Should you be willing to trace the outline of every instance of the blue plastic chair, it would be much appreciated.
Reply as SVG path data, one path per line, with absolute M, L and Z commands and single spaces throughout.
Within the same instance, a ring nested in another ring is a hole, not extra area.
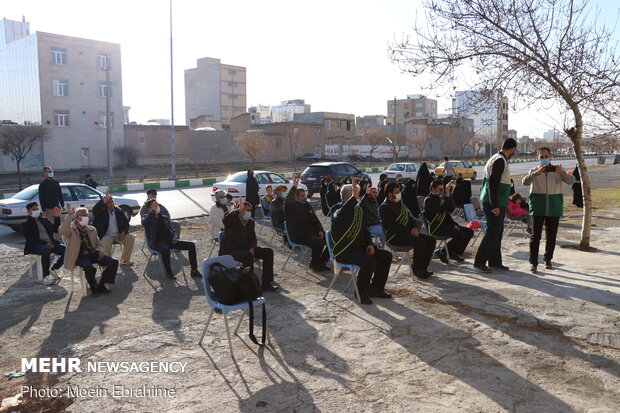
M 206 334 L 214 313 L 215 312 L 224 316 L 224 320 L 231 356 L 233 354 L 230 331 L 227 317 L 228 313 L 238 310 L 242 310 L 242 314 L 234 330 L 236 336 L 246 311 L 250 307 L 248 302 L 231 305 L 226 305 L 218 302 L 208 280 L 211 271 L 211 267 L 214 263 L 218 263 L 228 267 L 234 267 L 238 264 L 233 257 L 229 255 L 225 255 L 202 260 L 202 277 L 204 288 L 206 301 L 211 308 L 206 324 L 198 344 L 201 345 Z M 266 303 L 265 297 L 260 297 L 251 303 L 255 308 Z M 269 333 L 267 328 L 266 335 L 266 342 L 271 345 Z
M 473 246 L 480 235 L 483 229 L 486 229 L 486 221 L 478 220 L 473 204 L 464 204 L 463 209 L 464 213 L 466 222 L 468 223 L 474 220 L 480 221 L 480 227 L 474 230 L 476 236 L 471 244 L 469 244 Z
M 165 277 L 165 269 L 162 261 L 160 257 L 160 252 L 154 249 L 149 245 L 147 233 L 146 235 L 146 228 L 144 231 L 144 243 L 142 248 L 142 252 L 148 260 L 146 264 L 144 269 L 143 276 L 145 276 L 149 265 L 152 260 L 156 260 L 159 264 L 162 277 Z M 177 255 L 177 259 L 180 260 L 180 251 L 175 249 L 170 249 L 171 255 L 173 254 Z M 183 265 L 181 266 L 182 271 L 185 278 L 185 273 Z M 144 247 L 146 247 L 148 254 L 144 252 Z
M 333 263 L 334 267 L 334 275 L 330 284 L 323 298 L 325 301 L 328 294 L 332 288 L 338 276 L 343 270 L 348 270 L 351 274 L 351 278 L 345 289 L 345 293 L 348 288 L 349 284 L 353 281 L 355 288 L 356 296 L 359 304 L 361 302 L 360 295 L 357 284 L 357 274 L 359 273 L 360 267 L 356 265 L 350 264 L 346 264 L 338 263 L 334 258 L 332 252 L 332 246 L 331 231 L 327 231 L 325 235 L 326 237 L 326 244 L 328 249 L 329 255 Z
M 218 242 L 220 246 L 223 245 L 225 233 L 225 231 L 220 231 L 218 234 Z M 254 260 L 261 271 L 261 275 L 262 273 L 262 260 L 258 259 L 259 258 L 254 258 Z
M 284 221 L 284 233 L 286 236 L 288 244 L 291 248 L 286 260 L 282 266 L 283 270 L 296 249 L 298 249 L 300 253 L 299 261 L 298 265 L 302 265 L 301 264 L 306 253 L 309 248 L 303 245 L 294 243 L 291 239 L 288 232 L 287 225 L 286 221 Z
M 262 225 L 258 233 L 259 234 L 261 234 L 264 227 L 268 225 L 267 224 L 271 225 L 271 216 L 265 213 L 265 209 L 264 209 L 262 204 L 260 204 L 260 209 L 262 217 Z

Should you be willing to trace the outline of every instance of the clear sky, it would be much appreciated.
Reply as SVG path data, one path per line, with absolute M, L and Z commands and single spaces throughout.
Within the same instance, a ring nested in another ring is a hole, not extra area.
M 184 97 L 184 69 L 195 67 L 197 59 L 205 56 L 220 58 L 223 63 L 246 66 L 248 105 L 263 104 L 278 104 L 281 100 L 304 99 L 312 106 L 312 111 L 335 111 L 359 115 L 386 114 L 388 99 L 421 92 L 420 81 L 400 72 L 397 66 L 389 61 L 387 47 L 389 42 L 410 32 L 414 21 L 423 17 L 420 0 L 326 0 L 303 1 L 288 0 L 246 1 L 173 0 L 175 124 L 185 124 Z M 141 122 L 154 118 L 170 118 L 169 0 L 24 0 L 14 1 L 2 0 L 1 17 L 20 21 L 23 14 L 30 23 L 31 32 L 41 31 L 120 43 L 122 51 L 123 91 L 123 104 L 131 106 L 130 120 Z M 510 115 L 509 128 L 517 130 L 518 135 L 542 136 L 543 131 L 561 126 L 563 120 L 551 111 L 537 108 Z M 618 0 L 595 1 L 613 24 L 620 8 Z M 428 96 L 439 100 L 438 111 L 443 114 L 450 111 L 450 96 Z

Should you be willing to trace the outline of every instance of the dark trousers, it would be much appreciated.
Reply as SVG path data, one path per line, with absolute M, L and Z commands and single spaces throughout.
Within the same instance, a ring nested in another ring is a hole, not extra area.
M 329 258 L 329 254 L 326 247 L 325 239 L 313 234 L 303 234 L 300 238 L 292 241 L 298 244 L 304 245 L 312 249 L 312 254 L 310 264 L 318 264 L 327 262 Z
M 444 185 L 446 185 L 452 180 L 453 176 L 454 175 L 448 175 L 450 176 L 445 176 L 444 179 Z
M 501 245 L 504 227 L 505 211 L 505 207 L 499 207 L 500 211 L 499 215 L 495 216 L 491 211 L 491 204 L 483 201 L 482 203 L 483 209 L 487 223 L 487 228 L 477 251 L 474 262 L 474 265 L 479 266 L 486 265 L 488 261 L 488 266 L 501 266 L 502 265 Z
M 79 256 L 75 264 L 83 269 L 85 274 L 85 277 L 92 291 L 98 290 L 98 286 L 102 286 L 106 283 L 113 284 L 115 280 L 117 269 L 118 269 L 119 261 L 108 256 L 104 256 L 100 261 L 98 254 Z M 96 270 L 93 264 L 96 263 L 105 268 L 102 274 L 99 284 L 96 281 Z
M 255 247 L 253 256 L 249 250 L 240 249 L 231 251 L 230 254 L 234 259 L 242 263 L 243 267 L 251 267 L 254 271 L 254 259 L 259 259 L 263 261 L 262 282 L 263 285 L 274 280 L 273 268 L 274 256 L 273 249 L 268 248 Z
M 447 236 L 453 239 L 447 243 L 448 250 L 451 256 L 458 255 L 463 255 L 466 247 L 473 236 L 474 232 L 472 229 L 462 226 L 458 226 L 458 229 L 456 229 L 452 226 L 444 225 L 435 233 L 438 235 Z
M 544 225 L 545 229 L 546 239 L 544 259 L 546 261 L 550 261 L 552 260 L 555 248 L 556 240 L 559 224 L 559 217 L 555 217 L 533 216 L 533 229 L 530 240 L 530 257 L 529 262 L 533 265 L 538 265 L 538 259 L 539 249 L 543 226 Z
M 418 237 L 409 234 L 403 235 L 399 235 L 397 240 L 391 243 L 397 246 L 412 246 L 414 250 L 412 269 L 415 271 L 426 271 L 431 261 L 436 245 L 436 241 L 433 237 L 420 233 Z
M 60 255 L 59 259 L 54 264 L 51 269 L 56 270 L 62 266 L 64 262 L 64 255 L 66 247 L 62 244 L 56 241 L 52 241 L 51 244 L 53 244 L 55 248 L 50 248 L 45 245 L 36 245 L 34 249 L 34 255 L 41 255 L 41 260 L 43 271 L 43 277 L 48 276 L 50 272 L 50 268 L 51 256 L 52 253 Z
M 358 265 L 360 268 L 357 278 L 357 283 L 360 293 L 364 293 L 367 288 L 371 285 L 378 291 L 383 291 L 388 277 L 393 254 L 386 250 L 376 248 L 374 255 L 369 255 L 361 251 L 347 251 L 343 253 L 336 259 L 338 263 Z
M 188 251 L 190 264 L 192 270 L 197 270 L 197 266 L 196 249 L 195 244 L 192 242 L 178 240 L 176 243 L 172 244 L 171 241 L 166 241 L 158 240 L 155 246 L 155 250 L 161 254 L 161 258 L 165 269 L 167 273 L 172 273 L 170 261 L 170 249 L 183 250 Z

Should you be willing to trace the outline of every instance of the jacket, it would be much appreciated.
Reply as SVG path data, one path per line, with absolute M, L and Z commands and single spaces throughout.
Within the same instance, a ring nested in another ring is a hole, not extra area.
M 338 204 L 338 207 L 334 206 L 331 211 L 332 217 L 332 225 L 330 235 L 334 244 L 336 242 L 347 232 L 353 221 L 354 217 L 354 209 L 358 202 L 356 198 L 352 196 L 346 202 Z M 364 252 L 367 246 L 373 245 L 371 235 L 365 226 L 362 223 L 362 227 L 359 233 L 355 239 L 343 252 L 344 255 L 349 251 L 360 251 Z
M 159 219 L 164 220 L 164 224 L 171 238 L 177 238 L 178 236 L 171 221 L 169 216 L 164 213 L 162 208 L 160 206 L 160 217 L 158 218 L 154 211 L 150 211 L 147 215 L 142 218 L 142 224 L 145 229 L 145 236 L 149 246 L 152 248 L 155 246 L 156 242 L 157 234 L 157 230 Z
M 37 224 L 37 220 L 44 226 L 51 241 L 54 240 L 54 233 L 58 232 L 60 224 L 60 218 L 55 216 L 54 223 L 52 223 L 47 219 L 41 218 L 35 219 L 30 215 L 22 225 L 22 233 L 25 238 L 24 254 L 33 254 L 36 245 L 45 245 L 48 243 L 40 239 L 39 229 Z
M 419 218 L 420 216 L 420 210 L 417 197 L 417 187 L 416 183 L 412 178 L 405 184 L 401 194 L 402 200 L 405 204 L 411 213 L 414 217 Z
M 304 235 L 309 233 L 317 236 L 319 232 L 324 232 L 323 228 L 312 207 L 309 202 L 303 204 L 295 200 L 296 187 L 293 186 L 289 191 L 285 200 L 285 205 L 284 209 L 285 219 L 287 224 L 288 234 L 293 241 L 300 240 Z
M 101 240 L 108 231 L 109 223 L 109 214 L 107 208 L 101 199 L 93 208 L 92 213 L 93 211 L 94 219 L 93 225 L 97 230 L 98 236 Z M 129 222 L 123 211 L 117 206 L 114 207 L 116 220 L 118 228 L 118 233 L 129 233 Z
M 271 219 L 273 227 L 277 229 L 283 229 L 284 217 L 284 198 L 280 196 L 276 198 L 271 202 Z
M 251 219 L 247 221 L 244 226 L 239 216 L 239 210 L 235 210 L 226 215 L 223 221 L 225 230 L 223 243 L 220 247 L 219 255 L 227 255 L 236 250 L 247 250 L 257 247 L 257 240 L 255 230 L 255 222 Z
M 274 195 L 264 195 L 260 200 L 260 204 L 262 211 L 266 216 L 270 216 L 271 203 L 274 199 Z
M 224 225 L 223 220 L 226 214 L 228 214 L 229 210 L 227 206 L 219 206 L 215 203 L 211 208 L 209 212 L 210 223 L 211 227 L 211 239 L 218 239 L 219 232 L 224 229 Z
M 398 233 L 392 241 L 396 245 L 402 242 L 406 243 L 410 236 L 410 232 L 414 227 L 420 230 L 421 228 L 418 221 L 409 213 L 408 225 L 404 226 L 397 222 L 397 218 L 399 217 L 401 209 L 401 202 L 392 202 L 386 199 L 384 203 L 379 208 L 379 213 L 384 232 L 391 231 Z
M 363 211 L 364 225 L 366 228 L 370 226 L 380 225 L 379 210 L 377 200 L 372 198 L 369 194 L 365 194 L 360 201 L 360 205 Z
M 39 188 L 39 198 L 40 206 L 42 210 L 51 209 L 55 207 L 60 206 L 64 207 L 64 201 L 60 185 L 58 181 L 52 178 L 47 178 L 40 183 Z
M 461 208 L 466 204 L 471 203 L 472 190 L 471 189 L 471 182 L 457 177 L 456 183 L 451 196 L 455 206 Z
M 424 208 L 423 214 L 430 235 L 436 234 L 440 235 L 445 232 L 446 229 L 452 227 L 457 224 L 450 215 L 454 208 L 453 200 L 449 197 L 441 196 L 436 196 L 431 193 L 425 198 L 423 206 Z
M 75 264 L 78 258 L 81 244 L 81 239 L 77 225 L 73 219 L 75 214 L 67 214 L 64 218 L 60 226 L 59 231 L 63 238 L 66 247 L 63 266 L 71 271 L 75 268 Z M 97 251 L 103 253 L 103 247 L 97 235 L 97 231 L 95 227 L 88 224 L 85 228 L 91 244 Z
M 506 212 L 509 217 L 521 217 L 527 214 L 528 211 L 521 207 L 521 205 L 515 203 L 510 200 L 508 200 Z
M 146 201 L 141 208 L 139 213 L 142 221 L 148 215 L 150 211 L 146 206 Z M 161 213 L 170 217 L 170 214 L 166 207 L 161 204 L 158 204 L 160 208 Z
M 502 207 L 506 207 L 510 191 L 511 184 L 510 175 L 510 170 L 507 158 L 502 152 L 498 152 L 491 157 L 485 165 L 480 197 L 482 201 L 490 204 L 491 208 Z
M 562 182 L 571 185 L 574 183 L 574 178 L 563 169 L 560 174 L 553 172 L 545 172 L 538 174 L 536 173 L 537 167 L 530 169 L 528 174 L 524 177 L 522 183 L 530 187 L 530 194 L 528 199 L 530 214 L 534 216 L 538 216 L 559 217 L 563 215 L 563 199 Z
M 252 173 L 252 175 L 248 174 L 246 182 L 246 201 L 250 203 L 254 206 L 256 206 L 260 203 L 259 192 L 260 188 L 258 182 Z

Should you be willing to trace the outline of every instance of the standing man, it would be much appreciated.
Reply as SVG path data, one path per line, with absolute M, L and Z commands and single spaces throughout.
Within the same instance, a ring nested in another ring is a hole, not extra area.
M 53 221 L 54 217 L 54 207 L 64 207 L 64 201 L 59 182 L 54 179 L 54 171 L 50 166 L 46 166 L 43 170 L 44 179 L 39 186 L 39 196 L 40 206 L 50 221 Z
M 90 174 L 86 174 L 85 176 L 85 180 L 84 184 L 89 186 L 94 189 L 96 189 L 98 185 L 97 181 L 94 180 Z
M 114 204 L 112 196 L 106 191 L 104 198 L 94 206 L 92 211 L 94 216 L 93 226 L 97 229 L 98 236 L 102 243 L 105 255 L 111 256 L 112 247 L 114 243 L 122 245 L 122 255 L 120 265 L 125 266 L 130 266 L 134 263 L 130 261 L 135 241 L 135 237 L 129 233 L 129 221 L 122 210 Z
M 550 164 L 551 155 L 550 148 L 542 147 L 537 150 L 540 165 L 531 169 L 523 179 L 523 185 L 530 185 L 529 206 L 530 214 L 533 218 L 533 229 L 530 240 L 530 272 L 537 274 L 538 256 L 543 224 L 546 231 L 546 239 L 544 259 L 546 269 L 553 270 L 552 261 L 560 218 L 563 214 L 563 199 L 562 182 L 571 185 L 575 182 L 574 177 L 570 175 L 559 165 Z
M 492 268 L 503 270 L 510 270 L 502 264 L 501 244 L 504 226 L 505 210 L 510 192 L 511 181 L 508 161 L 516 151 L 517 143 L 513 138 L 509 138 L 504 141 L 501 151 L 491 157 L 485 166 L 480 198 L 487 223 L 487 229 L 475 256 L 474 267 L 483 273 L 490 273 Z
M 255 211 L 260 202 L 259 192 L 260 188 L 258 182 L 254 176 L 254 173 L 252 169 L 247 170 L 246 189 L 246 199 L 252 206 L 252 210 L 251 214 L 253 219 L 255 216 Z
M 451 180 L 455 173 L 453 164 L 449 161 L 448 157 L 444 157 L 444 185 L 447 185 Z

